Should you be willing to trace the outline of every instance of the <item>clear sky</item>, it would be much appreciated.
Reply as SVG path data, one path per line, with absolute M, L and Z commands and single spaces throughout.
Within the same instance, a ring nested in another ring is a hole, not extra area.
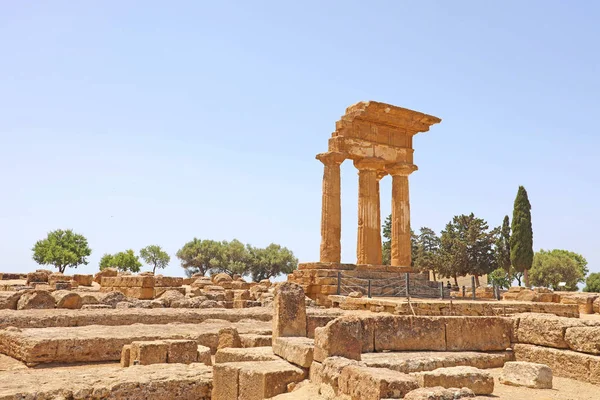
M 50 230 L 71 228 L 87 237 L 93 251 L 89 265 L 78 269 L 82 274 L 96 272 L 101 254 L 159 243 L 173 256 L 165 274 L 183 275 L 174 253 L 191 238 L 239 240 L 261 247 L 273 242 L 290 247 L 301 261 L 317 261 L 319 255 L 322 164 L 313 157 L 327 149 L 327 140 L 346 107 L 361 100 L 377 100 L 442 117 L 442 123 L 414 138 L 415 162 L 420 169 L 410 177 L 412 227 L 428 226 L 439 232 L 454 215 L 473 212 L 496 227 L 509 214 L 519 185 L 526 186 L 532 206 L 535 249 L 563 248 L 584 254 L 592 271 L 600 271 L 598 131 L 600 104 L 600 6 L 598 2 L 534 1 L 154 1 L 94 1 L 0 2 L 0 271 L 22 272 L 36 269 L 30 247 Z M 355 263 L 357 212 L 357 174 L 350 161 L 342 164 L 342 259 Z M 390 213 L 391 182 L 388 176 L 381 183 L 382 215 Z

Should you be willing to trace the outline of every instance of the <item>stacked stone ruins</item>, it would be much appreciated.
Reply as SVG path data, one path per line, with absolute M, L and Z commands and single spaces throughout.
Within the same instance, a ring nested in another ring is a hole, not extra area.
M 94 275 L 64 275 L 41 269 L 27 274 L 1 273 L 0 281 L 0 400 L 40 399 L 219 400 L 378 400 L 382 399 L 443 400 L 467 398 L 508 400 L 597 399 L 600 382 L 600 318 L 596 304 L 600 294 L 568 294 L 538 289 L 511 288 L 500 301 L 491 295 L 475 301 L 466 296 L 449 297 L 441 290 L 439 299 L 389 296 L 389 288 L 381 283 L 409 274 L 408 284 L 428 286 L 428 277 L 410 270 L 408 176 L 415 168 L 412 161 L 412 135 L 426 130 L 440 119 L 382 103 L 368 102 L 349 107 L 330 141 L 329 152 L 317 157 L 324 163 L 321 261 L 303 264 L 283 282 L 249 282 L 240 277 L 221 273 L 210 276 L 168 277 L 146 273 L 132 275 L 108 268 Z M 340 162 L 351 158 L 359 170 L 359 219 L 357 264 L 343 264 L 340 258 Z M 393 221 L 392 266 L 382 265 L 378 181 L 386 174 L 392 175 Z M 368 282 L 368 297 L 360 290 L 344 295 L 339 292 L 339 275 Z

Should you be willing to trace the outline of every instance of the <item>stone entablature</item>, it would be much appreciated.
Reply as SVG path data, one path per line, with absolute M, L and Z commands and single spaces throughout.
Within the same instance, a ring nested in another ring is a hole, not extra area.
M 391 264 L 395 266 L 410 267 L 411 263 L 410 248 L 410 216 L 408 176 L 418 168 L 413 162 L 412 136 L 420 132 L 428 131 L 431 125 L 441 122 L 439 118 L 407 109 L 373 101 L 358 103 L 347 108 L 346 113 L 336 124 L 336 129 L 329 141 L 328 152 L 319 154 L 316 158 L 324 164 L 322 207 L 320 261 L 336 263 L 341 262 L 341 210 L 340 165 L 346 159 L 353 160 L 355 166 L 358 170 L 359 182 L 357 253 L 357 264 L 381 265 L 381 226 L 379 182 L 385 175 L 392 175 L 392 215 Z

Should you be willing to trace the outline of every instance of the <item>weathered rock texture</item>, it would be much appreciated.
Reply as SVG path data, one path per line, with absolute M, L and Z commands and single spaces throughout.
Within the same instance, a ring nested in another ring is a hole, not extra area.
M 371 400 L 378 400 L 384 398 L 402 398 L 409 392 L 419 387 L 417 379 L 412 376 L 383 368 L 374 368 L 351 365 L 343 368 L 338 381 L 339 392 L 349 395 L 352 399 Z
M 431 387 L 429 388 L 420 388 L 410 392 L 403 398 L 406 400 L 455 400 L 465 398 L 471 398 L 476 396 L 473 391 L 467 388 L 460 388 L 462 389 L 454 388 Z
M 55 300 L 53 296 L 47 291 L 41 290 L 28 290 L 23 293 L 19 299 L 17 303 L 17 310 L 42 309 L 51 309 L 55 307 Z
M 311 366 L 313 360 L 314 344 L 314 340 L 312 339 L 301 337 L 278 337 L 273 340 L 273 353 L 292 363 L 301 367 L 307 368 Z
M 273 324 L 273 338 L 280 337 L 307 336 L 307 330 L 305 296 L 303 289 L 299 285 L 288 282 L 284 282 L 275 289 Z
M 129 368 L 109 367 L 91 367 L 83 369 L 61 368 L 20 370 L 0 372 L 0 399 L 21 399 L 25 398 L 38 399 L 108 399 L 153 400 L 178 399 L 187 400 L 207 400 L 211 398 L 212 380 L 210 367 L 197 363 L 188 365 L 182 364 L 160 364 L 145 366 L 134 366 Z
M 58 290 L 51 293 L 56 302 L 56 308 L 78 309 L 82 307 L 82 300 L 80 295 L 74 292 L 62 290 Z
M 440 368 L 433 371 L 422 372 L 417 375 L 420 386 L 425 387 L 440 387 L 450 388 L 465 387 L 470 389 L 476 394 L 492 394 L 494 387 L 494 382 L 493 378 L 488 372 L 472 367 L 463 367 Z
M 504 366 L 499 381 L 503 384 L 515 386 L 521 386 L 538 389 L 552 389 L 552 369 L 546 365 L 542 364 L 526 362 L 507 362 Z

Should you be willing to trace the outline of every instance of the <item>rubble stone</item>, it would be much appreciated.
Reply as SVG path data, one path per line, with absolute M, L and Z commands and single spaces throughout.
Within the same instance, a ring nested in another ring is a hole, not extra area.
M 521 386 L 538 389 L 552 389 L 552 381 L 553 377 L 551 368 L 546 365 L 542 364 L 526 362 L 507 362 L 504 366 L 499 380 L 501 384 L 516 386 Z
M 350 317 L 341 317 L 329 322 L 325 327 L 315 328 L 315 340 L 314 359 L 317 361 L 322 361 L 329 357 L 338 356 L 356 360 L 361 360 L 363 334 L 362 325 L 359 318 L 348 316 Z
M 215 357 L 215 363 L 220 364 L 220 363 L 241 362 L 254 362 L 280 360 L 280 358 L 275 355 L 272 347 L 239 348 L 225 348 L 217 350 Z
M 0 292 L 0 309 L 6 309 L 17 310 L 17 304 L 20 298 L 23 293 L 22 291 L 13 291 L 15 292 L 9 291 L 11 292 Z
M 374 368 L 350 365 L 343 369 L 339 378 L 339 391 L 350 396 L 352 399 L 371 400 L 377 400 L 385 398 L 402 398 L 409 392 L 419 387 L 416 377 L 383 368 Z
M 302 367 L 307 368 L 311 366 L 313 359 L 314 345 L 314 341 L 315 340 L 303 337 L 279 337 L 273 339 L 273 344 L 272 346 L 274 354 L 278 355 L 289 362 Z
M 473 391 L 467 388 L 460 388 L 462 389 L 455 388 L 433 387 L 429 387 L 427 388 L 419 388 L 408 393 L 404 398 L 406 400 L 455 400 L 465 398 L 472 398 L 476 396 Z
M 55 308 L 55 300 L 53 296 L 47 291 L 39 290 L 27 290 L 22 294 L 17 303 L 17 310 L 40 309 L 50 309 Z
M 176 363 L 189 364 L 193 362 L 197 362 L 198 358 L 198 343 L 194 340 L 173 339 L 169 340 L 164 340 L 168 347 L 167 356 L 167 363 Z M 209 351 L 211 349 L 207 348 Z
M 167 357 L 169 345 L 164 341 L 135 341 L 131 343 L 130 356 L 130 365 L 147 365 L 161 363 L 167 363 Z
M 92 284 L 94 276 L 90 274 L 74 274 L 73 276 L 73 280 L 77 282 L 79 285 L 84 286 L 92 286 Z
M 241 339 L 237 329 L 232 327 L 231 327 L 221 329 L 218 333 L 218 344 L 217 349 L 232 348 L 242 348 Z
M 52 296 L 53 296 L 56 302 L 56 308 L 76 309 L 80 309 L 82 306 L 82 300 L 80 295 L 74 292 L 67 291 L 61 290 L 56 291 L 52 292 Z

